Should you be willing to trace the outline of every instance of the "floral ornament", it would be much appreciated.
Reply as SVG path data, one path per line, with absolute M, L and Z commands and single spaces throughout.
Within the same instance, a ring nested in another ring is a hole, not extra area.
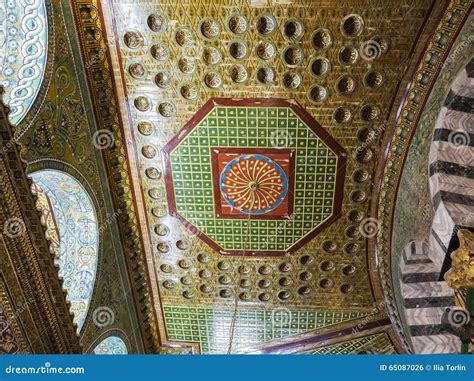
M 281 167 L 276 162 L 265 156 L 257 155 L 243 155 L 233 160 L 226 165 L 220 176 L 220 186 L 224 199 L 233 207 L 239 210 L 243 213 L 256 215 L 266 213 L 277 208 L 286 197 L 288 189 L 288 180 L 286 175 Z

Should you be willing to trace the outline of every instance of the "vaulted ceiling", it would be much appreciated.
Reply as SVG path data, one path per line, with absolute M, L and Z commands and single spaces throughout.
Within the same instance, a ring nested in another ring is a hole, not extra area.
M 63 37 L 57 35 L 57 53 L 72 51 L 74 59 L 65 59 L 68 76 L 55 69 L 52 82 L 55 89 L 46 98 L 44 111 L 56 115 L 64 130 L 51 128 L 46 117 L 38 118 L 24 139 L 28 148 L 23 152 L 31 171 L 71 163 L 83 177 L 87 191 L 98 193 L 99 225 L 108 227 L 101 251 L 93 311 L 102 306 L 113 307 L 116 319 L 110 326 L 127 337 L 128 352 L 146 352 L 241 353 L 391 353 L 411 351 L 396 304 L 391 275 L 392 224 L 399 177 L 409 145 L 403 139 L 413 133 L 433 75 L 452 44 L 469 10 L 469 2 L 417 1 L 235 1 L 231 0 L 203 1 L 80 0 L 52 5 L 59 25 L 68 25 L 69 49 Z M 89 319 L 84 325 L 88 348 L 103 331 Z M 397 236 L 396 254 L 414 237 L 404 231 Z M 52 97 L 60 93 L 65 117 L 60 118 Z M 409 99 L 411 109 L 398 110 Z M 441 37 L 427 46 L 433 34 Z M 413 99 L 406 97 L 411 83 Z M 37 163 L 43 155 L 52 161 Z M 63 164 L 50 164 L 62 157 Z M 108 296 L 117 304 L 108 305 Z M 81 97 L 71 95 L 80 90 Z

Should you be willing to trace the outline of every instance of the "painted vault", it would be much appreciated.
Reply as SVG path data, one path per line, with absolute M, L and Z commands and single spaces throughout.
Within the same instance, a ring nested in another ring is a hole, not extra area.
M 375 215 L 380 176 L 379 164 L 387 152 L 380 148 L 393 122 L 411 73 L 434 25 L 444 11 L 467 6 L 426 0 L 381 2 L 374 0 L 356 2 L 214 1 L 79 0 L 72 2 L 70 16 L 74 18 L 81 57 L 92 108 L 85 107 L 100 132 L 111 138 L 112 145 L 94 153 L 103 157 L 114 204 L 124 211 L 118 223 L 142 338 L 146 352 L 232 353 L 237 352 L 277 353 L 311 343 L 308 353 L 376 353 L 402 352 L 407 349 L 396 314 L 390 310 L 394 298 L 381 292 L 391 270 L 380 271 L 375 262 L 375 237 L 364 235 L 364 224 Z M 371 56 L 364 47 L 371 40 L 379 49 Z M 52 131 L 35 127 L 33 140 Z M 100 287 L 102 297 L 95 302 L 105 304 L 107 287 Z M 89 178 L 87 162 L 78 160 L 82 170 Z M 397 182 L 391 177 L 383 180 L 391 185 Z M 99 189 L 99 177 L 91 185 Z M 385 229 L 376 240 L 384 240 Z M 392 213 L 387 204 L 382 212 Z M 57 142 L 60 130 L 53 132 Z M 83 146 L 70 143 L 71 149 Z

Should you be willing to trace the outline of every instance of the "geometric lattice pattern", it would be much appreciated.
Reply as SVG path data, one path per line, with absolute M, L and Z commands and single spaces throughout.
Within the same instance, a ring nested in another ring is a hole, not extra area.
M 186 221 L 186 226 L 203 233 L 202 238 L 222 253 L 235 253 L 246 251 L 284 254 L 301 246 L 310 233 L 315 234 L 334 219 L 339 204 L 337 188 L 341 187 L 344 159 L 338 155 L 342 150 L 320 126 L 309 128 L 315 121 L 300 108 L 281 100 L 274 100 L 275 106 L 265 106 L 250 103 L 244 107 L 228 105 L 231 100 L 226 99 L 226 105 L 204 106 L 191 121 L 164 149 L 167 162 L 167 173 L 168 199 L 171 213 Z M 295 210 L 290 219 L 276 219 L 260 215 L 258 220 L 247 215 L 236 218 L 225 218 L 216 213 L 215 199 L 221 199 L 221 194 L 214 194 L 221 188 L 214 183 L 220 180 L 212 150 L 223 152 L 227 149 L 234 153 L 241 149 L 243 154 L 253 149 L 290 151 L 295 157 L 294 169 L 290 168 L 290 174 L 294 180 L 294 189 L 288 189 L 286 197 L 290 198 Z
M 276 339 L 298 334 L 311 330 L 324 327 L 365 316 L 365 313 L 357 312 L 342 312 L 336 311 L 328 312 L 276 310 L 250 310 L 238 309 L 236 316 L 232 344 L 232 350 L 245 346 L 258 344 Z M 178 341 L 187 341 L 200 342 L 201 353 L 226 353 L 229 347 L 234 309 L 193 308 L 174 306 L 164 306 L 164 312 L 167 332 L 169 340 Z
M 383 354 L 394 353 L 393 348 L 389 342 L 385 333 L 381 333 L 352 340 L 340 343 L 322 348 L 309 352 L 311 354 L 351 354 L 364 353 L 368 354 L 370 353 Z

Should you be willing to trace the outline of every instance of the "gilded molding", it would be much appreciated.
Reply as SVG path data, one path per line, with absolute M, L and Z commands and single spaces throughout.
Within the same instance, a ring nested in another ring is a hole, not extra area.
M 58 275 L 58 268 L 54 263 L 54 259 L 49 250 L 49 245 L 45 235 L 45 227 L 41 224 L 39 212 L 36 210 L 34 198 L 30 190 L 32 182 L 25 176 L 26 164 L 20 160 L 19 150 L 13 136 L 13 128 L 8 122 L 8 107 L 0 104 L 0 144 L 1 148 L 0 175 L 2 179 L 2 197 L 0 201 L 0 223 L 2 227 L 2 242 L 7 255 L 2 255 L 1 270 L 12 299 L 18 305 L 27 305 L 21 316 L 17 316 L 25 328 L 25 335 L 33 353 L 82 353 L 73 319 L 66 301 L 66 294 L 62 287 L 62 281 Z M 13 220 L 17 225 L 9 229 Z
M 451 254 L 452 265 L 450 270 L 446 272 L 444 278 L 447 284 L 452 288 L 456 290 L 464 288 L 474 288 L 474 258 L 472 255 L 472 246 L 474 242 L 474 233 L 464 229 L 460 229 L 457 234 L 460 242 L 460 247 Z
M 107 51 L 110 44 L 105 40 L 101 20 L 99 16 L 98 5 L 96 1 L 78 1 L 72 3 L 78 31 L 84 65 L 90 90 L 90 95 L 93 101 L 98 131 L 106 131 L 113 134 L 113 143 L 110 148 L 102 151 L 112 192 L 113 202 L 117 208 L 124 211 L 117 220 L 121 234 L 123 249 L 125 254 L 142 336 L 147 353 L 156 353 L 159 343 L 158 334 L 156 327 L 153 304 L 151 297 L 148 291 L 148 280 L 144 277 L 146 273 L 143 243 L 140 236 L 140 225 L 137 218 L 134 196 L 134 192 L 131 182 L 131 174 L 126 157 L 126 149 L 122 143 L 127 141 L 120 127 L 120 117 L 118 113 L 117 99 L 110 89 L 114 87 L 111 75 L 111 68 L 107 59 Z

